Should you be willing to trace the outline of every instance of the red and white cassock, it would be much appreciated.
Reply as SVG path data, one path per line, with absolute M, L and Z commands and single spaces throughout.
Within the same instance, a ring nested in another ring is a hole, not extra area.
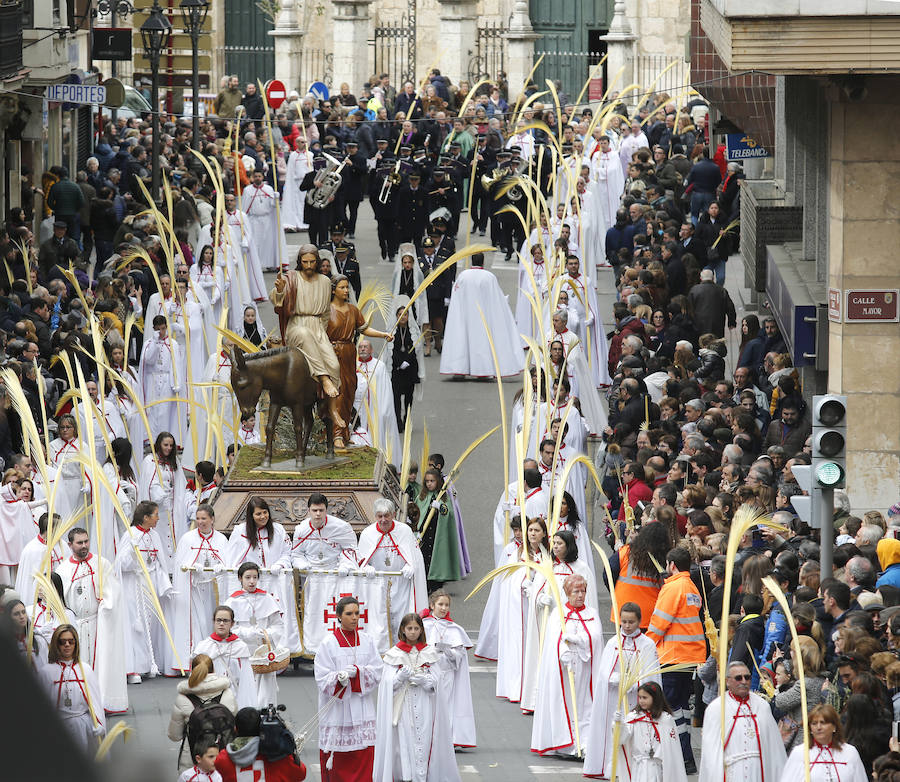
M 222 672 L 228 677 L 239 708 L 251 707 L 256 708 L 258 703 L 256 687 L 250 662 L 250 651 L 245 641 L 233 632 L 224 638 L 212 632 L 207 638 L 199 640 L 195 645 L 191 653 L 192 658 L 199 654 L 206 654 L 213 662 L 215 671 Z
M 185 443 L 187 439 L 187 409 L 185 404 L 172 401 L 161 401 L 184 396 L 187 392 L 187 380 L 185 356 L 181 346 L 168 336 L 160 340 L 157 331 L 145 337 L 139 367 L 141 389 L 151 433 L 167 431 L 173 434 L 177 443 Z
M 293 567 L 299 570 L 313 570 L 356 569 L 356 535 L 349 523 L 335 516 L 327 515 L 323 527 L 316 529 L 308 518 L 298 523 L 294 528 L 291 556 Z M 301 637 L 301 654 L 314 654 L 328 633 L 335 628 L 337 619 L 334 613 L 336 595 L 352 594 L 363 600 L 357 593 L 355 577 L 336 574 L 324 574 L 308 573 L 303 576 L 303 623 Z
M 40 569 L 46 557 L 47 549 L 47 541 L 39 534 L 31 539 L 25 546 L 22 551 L 16 576 L 15 587 L 16 591 L 22 600 L 27 603 L 32 602 L 35 598 L 35 589 L 34 576 Z M 51 554 L 50 565 L 52 570 L 56 570 L 63 559 L 61 544 L 57 544 Z
M 71 459 L 81 452 L 81 444 L 77 437 L 67 441 L 58 437 L 50 442 L 48 463 L 56 468 L 54 480 L 61 483 L 56 491 L 53 512 L 59 514 L 64 520 L 76 515 L 85 507 L 90 492 L 89 477 L 82 466 Z
M 555 609 L 548 620 L 541 658 L 531 742 L 532 751 L 540 754 L 551 753 L 574 755 L 578 753 L 577 736 L 583 748 L 587 737 L 594 691 L 599 683 L 599 649 L 603 642 L 601 621 L 596 611 L 586 606 L 577 609 L 566 603 L 563 619 Z M 573 672 L 575 687 L 574 700 L 568 671 Z
M 655 643 L 638 630 L 633 633 L 621 635 L 621 658 L 619 652 L 619 644 L 615 635 L 607 642 L 600 659 L 598 684 L 595 691 L 586 744 L 584 771 L 585 776 L 610 778 L 613 753 L 612 740 L 614 718 L 617 711 L 624 713 L 634 708 L 637 703 L 637 688 L 641 684 L 652 680 L 661 686 L 658 657 Z M 624 668 L 626 680 L 634 673 L 643 672 L 635 683 L 627 692 L 626 704 L 618 704 L 619 682 Z M 619 767 L 623 767 L 620 758 Z
M 143 458 L 139 478 L 138 495 L 140 499 L 154 501 L 159 507 L 159 521 L 157 531 L 165 548 L 166 556 L 165 564 L 169 568 L 174 566 L 176 544 L 188 529 L 187 506 L 185 499 L 187 482 L 180 462 L 176 459 L 174 468 L 161 460 L 157 461 L 153 454 L 149 454 Z
M 863 764 L 856 748 L 845 742 L 840 749 L 813 741 L 809 749 L 810 782 L 867 782 L 868 778 Z M 793 749 L 787 760 L 781 775 L 781 782 L 793 782 L 804 777 L 804 749 L 802 744 Z
M 224 534 L 214 529 L 206 536 L 196 528 L 185 533 L 179 541 L 175 557 L 174 588 L 174 625 L 172 629 L 175 643 L 182 660 L 189 660 L 192 648 L 202 639 L 208 637 L 213 629 L 213 615 L 216 607 L 227 593 L 226 556 L 228 541 Z
M 231 594 L 225 604 L 233 609 L 235 616 L 234 634 L 246 643 L 252 656 L 258 647 L 267 644 L 273 649 L 283 645 L 285 629 L 281 605 L 274 596 L 261 589 L 250 592 L 240 589 Z M 257 708 L 264 708 L 270 703 L 277 703 L 278 691 L 275 673 L 254 674 L 257 697 Z
M 383 585 L 381 589 L 369 591 L 370 609 L 369 631 L 373 636 L 380 651 L 390 648 L 392 640 L 398 637 L 400 620 L 406 613 L 423 611 L 427 606 L 427 589 L 424 562 L 414 534 L 408 525 L 393 520 L 388 532 L 382 532 L 374 522 L 361 532 L 357 549 L 357 557 L 361 566 L 371 565 L 376 571 L 400 572 L 404 575 L 378 579 Z M 376 628 L 375 622 L 382 618 L 385 625 Z M 389 593 L 390 598 L 389 613 L 387 599 Z
M 620 726 L 619 747 L 619 758 L 617 766 L 617 776 L 625 782 L 686 782 L 686 775 L 677 726 L 671 714 L 664 712 L 656 720 L 647 712 L 635 710 L 626 715 Z M 613 726 L 609 725 L 610 733 Z
M 94 672 L 89 664 L 77 662 L 58 662 L 43 667 L 39 672 L 40 679 L 59 716 L 72 736 L 83 749 L 92 753 L 97 744 L 97 738 L 104 735 L 106 731 L 105 717 L 98 682 Z
M 521 613 L 523 603 L 521 591 L 521 580 L 523 573 L 512 574 L 506 578 L 496 578 L 492 580 L 490 592 L 482 616 L 474 657 L 497 661 L 499 652 L 499 630 L 501 618 L 500 604 L 502 600 L 507 594 L 507 590 L 503 588 L 504 582 L 509 579 L 517 579 L 519 583 L 518 607 Z M 496 562 L 497 567 L 518 561 L 521 555 L 522 547 L 511 535 L 511 540 L 502 550 L 499 558 Z M 500 667 L 498 662 L 498 696 L 499 694 L 499 671 Z M 515 621 L 521 620 L 521 616 L 511 618 Z

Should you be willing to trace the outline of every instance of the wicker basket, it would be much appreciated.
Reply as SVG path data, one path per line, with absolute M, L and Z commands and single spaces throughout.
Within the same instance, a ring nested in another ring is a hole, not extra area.
M 273 646 L 268 634 L 264 630 L 265 644 L 256 649 L 250 659 L 252 672 L 256 674 L 278 673 L 286 669 L 290 664 L 290 651 L 284 648 L 279 649 Z

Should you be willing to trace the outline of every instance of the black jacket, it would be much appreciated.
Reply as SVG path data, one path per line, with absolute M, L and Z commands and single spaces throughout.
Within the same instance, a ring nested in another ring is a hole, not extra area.
M 762 649 L 765 631 L 765 620 L 760 614 L 749 618 L 745 618 L 739 623 L 734 635 L 731 654 L 729 660 L 742 662 L 746 664 L 751 672 L 755 669 L 754 662 L 758 657 Z
M 736 311 L 732 300 L 726 288 L 708 280 L 693 286 L 688 294 L 694 313 L 694 322 L 699 333 L 712 333 L 720 338 L 724 336 L 724 327 L 727 320 L 727 325 L 732 328 L 736 326 Z

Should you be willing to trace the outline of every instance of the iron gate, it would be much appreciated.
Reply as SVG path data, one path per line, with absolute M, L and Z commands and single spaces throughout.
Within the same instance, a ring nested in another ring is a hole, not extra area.
M 399 21 L 383 22 L 375 27 L 372 43 L 374 51 L 374 74 L 388 73 L 394 83 L 399 87 L 406 81 L 416 82 L 416 0 L 407 0 L 407 11 Z M 352 89 L 359 85 L 350 85 Z
M 500 72 L 506 70 L 506 48 L 508 28 L 499 22 L 490 22 L 478 27 L 475 49 L 469 51 L 468 76 L 471 86 L 481 79 L 486 78 L 495 83 Z
M 273 38 L 267 34 L 272 28 L 272 23 L 260 10 L 253 0 L 229 0 L 224 5 L 225 41 L 225 67 L 227 73 L 238 75 L 242 89 L 244 84 L 254 82 L 258 79 L 264 82 L 275 76 L 275 55 Z

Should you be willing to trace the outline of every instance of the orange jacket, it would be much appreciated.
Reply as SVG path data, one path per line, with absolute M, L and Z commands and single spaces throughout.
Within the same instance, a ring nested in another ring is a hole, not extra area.
M 660 591 L 660 587 L 657 579 L 636 574 L 630 562 L 630 545 L 625 545 L 619 551 L 620 574 L 615 586 L 615 604 L 611 609 L 610 621 L 615 621 L 613 611 L 620 611 L 622 606 L 628 602 L 633 602 L 641 607 L 641 629 L 647 629 Z
M 705 635 L 700 615 L 702 601 L 699 593 L 691 580 L 689 571 L 681 571 L 667 578 L 659 593 L 647 635 L 656 643 L 660 664 L 689 663 L 703 663 L 707 658 Z

